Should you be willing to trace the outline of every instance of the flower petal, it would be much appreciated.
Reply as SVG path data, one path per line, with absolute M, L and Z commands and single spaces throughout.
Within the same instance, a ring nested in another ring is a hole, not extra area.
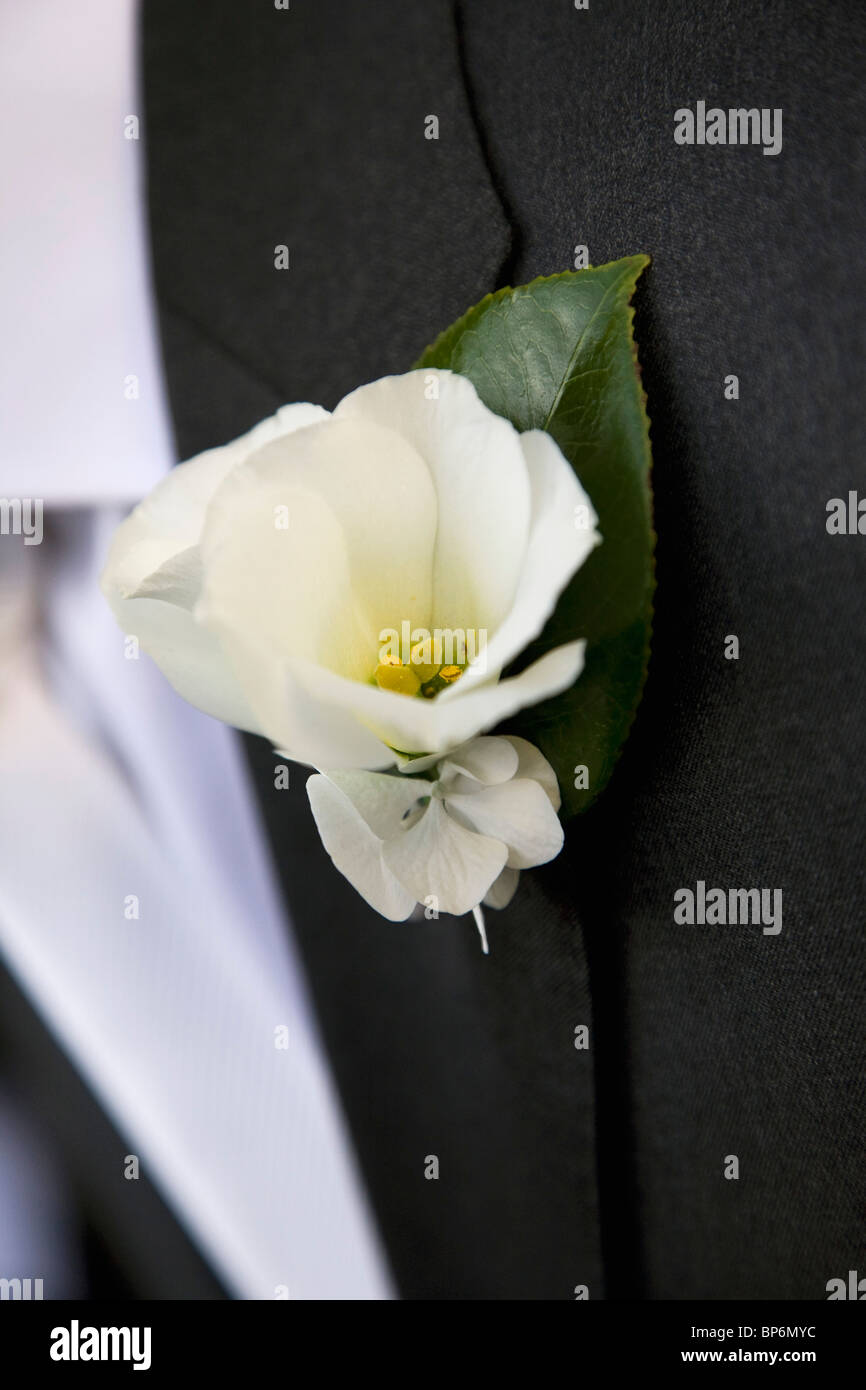
M 552 650 L 515 677 L 470 690 L 463 699 L 444 704 L 440 697 L 430 701 L 404 696 L 344 678 L 311 663 L 296 663 L 291 674 L 299 687 L 305 688 L 309 706 L 318 706 L 324 726 L 340 712 L 392 750 L 399 749 L 402 754 L 446 754 L 523 708 L 569 687 L 582 669 L 584 642 L 575 642 Z M 304 761 L 316 761 L 301 749 L 309 746 L 308 729 L 293 722 L 292 737 L 268 726 L 269 736 Z M 329 766 L 372 766 L 371 761 L 342 762 L 334 757 Z M 422 770 L 422 765 L 412 761 L 411 770 Z M 391 752 L 389 761 L 393 765 L 397 755 Z M 285 695 L 281 707 L 285 718 Z
M 382 853 L 384 861 L 404 887 L 420 902 L 434 898 L 439 911 L 460 915 L 469 911 L 480 902 L 505 865 L 507 854 L 506 846 L 498 841 L 465 829 L 447 814 L 441 801 L 434 799 L 421 819 L 413 828 L 397 835 L 385 842 Z
M 235 727 L 254 733 L 264 732 L 234 674 L 229 660 L 216 638 L 198 625 L 191 613 L 173 603 L 143 598 L 110 605 L 123 632 L 136 637 L 142 650 L 153 658 L 164 676 L 183 699 L 205 713 Z
M 518 756 L 518 764 L 514 775 L 515 779 L 532 779 L 540 784 L 549 798 L 554 810 L 558 811 L 561 804 L 561 797 L 557 777 L 550 763 L 534 745 L 525 739 L 510 735 L 501 736 L 514 748 Z
M 519 434 L 508 421 L 494 414 L 481 402 L 470 380 L 449 371 L 418 370 L 362 386 L 343 399 L 334 411 L 334 420 L 372 421 L 403 436 L 426 462 L 435 486 L 438 507 L 432 627 L 494 632 L 512 607 L 527 545 L 530 492 L 527 465 Z M 429 400 L 429 387 L 434 379 L 438 396 Z
M 394 765 L 395 753 L 360 720 L 351 705 L 327 704 L 319 698 L 313 685 L 304 684 L 284 662 L 262 676 L 259 689 L 253 694 L 263 727 L 272 742 L 284 748 L 291 758 L 326 772 L 332 769 L 384 769 Z M 243 671 L 245 661 L 245 638 L 236 633 L 231 643 L 232 656 Z M 251 648 L 245 674 L 261 669 L 261 653 L 258 647 Z
M 192 613 L 201 591 L 203 574 L 200 547 L 196 544 L 174 554 L 164 561 L 159 567 L 143 578 L 125 595 L 129 599 L 150 598 L 170 602 Z
M 375 670 L 380 630 L 403 622 L 427 628 L 431 620 L 433 555 L 437 528 L 437 497 L 425 464 L 409 442 L 393 431 L 365 421 L 348 423 L 333 417 L 323 428 L 265 446 L 236 476 L 237 484 L 249 484 L 255 500 L 264 486 L 314 494 L 327 506 L 343 531 L 353 592 L 368 614 L 375 642 L 367 658 L 370 673 Z
M 354 592 L 345 532 L 326 501 L 314 492 L 296 492 L 279 476 L 256 480 L 254 463 L 238 470 L 218 492 L 210 508 L 201 546 L 204 563 L 204 586 L 197 612 L 199 622 L 222 638 L 233 658 L 251 704 L 260 709 L 263 720 L 269 719 L 269 708 L 282 702 L 284 677 L 294 657 L 319 664 L 342 663 L 345 673 L 356 680 L 367 680 L 376 664 L 376 635 Z M 289 529 L 275 525 L 275 508 L 288 508 Z M 282 740 L 284 736 L 265 723 L 272 737 Z
M 459 681 L 446 689 L 439 698 L 442 703 L 464 698 L 468 690 L 501 671 L 538 635 L 553 612 L 561 592 L 601 538 L 596 529 L 597 517 L 573 470 L 550 435 L 536 429 L 520 435 L 532 489 L 530 532 L 515 600 L 507 616 L 487 643 L 484 661 L 469 667 Z M 575 525 L 580 507 L 587 508 L 588 528 Z
M 246 434 L 226 445 L 207 451 L 173 468 L 130 514 L 115 534 L 102 580 L 102 587 L 107 597 L 127 598 L 139 590 L 146 579 L 175 556 L 199 542 L 207 508 L 216 490 L 231 471 L 266 443 L 328 418 L 328 412 L 321 407 L 306 403 L 283 406 L 275 415 L 261 422 Z
M 402 774 L 411 775 L 426 771 L 435 766 L 440 761 L 442 754 L 436 753 L 416 756 L 395 752 L 397 770 Z
M 517 890 L 520 875 L 520 871 L 506 866 L 492 886 L 483 900 L 484 905 L 497 909 L 501 909 L 508 905 Z
M 216 488 L 250 451 L 275 437 L 295 431 L 328 416 L 318 405 L 288 405 L 231 444 L 209 451 L 175 467 L 133 511 L 115 533 L 100 584 L 122 630 L 137 637 L 140 644 L 183 698 L 212 716 L 240 728 L 260 733 L 260 724 L 235 677 L 227 657 L 216 637 L 197 626 L 192 611 L 199 595 L 201 568 L 198 546 L 205 512 Z
M 519 869 L 532 867 L 548 861 L 558 855 L 563 843 L 563 829 L 546 793 L 537 782 L 529 780 L 515 780 L 500 785 L 485 787 L 471 795 L 447 796 L 446 806 L 465 825 L 508 845 L 508 867 Z
M 313 815 L 325 848 L 337 868 L 369 904 L 382 915 L 393 921 L 404 920 L 412 913 L 416 900 L 401 885 L 383 861 L 381 840 L 371 830 L 347 796 L 324 775 L 315 774 L 307 780 L 307 791 Z
M 429 798 L 434 784 L 422 779 L 410 779 L 379 773 L 340 770 L 328 773 L 328 779 L 344 793 L 376 836 L 384 840 L 407 829 L 406 820 L 422 798 Z
M 519 761 L 518 752 L 506 739 L 500 737 L 480 736 L 452 752 L 440 772 L 440 777 L 445 776 L 453 769 L 463 773 L 483 784 L 495 784 L 507 781 L 516 775 Z
M 327 722 L 322 709 L 309 713 L 319 694 L 298 673 L 304 670 L 341 673 L 350 691 L 366 689 L 376 667 L 380 633 L 403 622 L 428 626 L 436 518 L 435 496 L 426 467 L 402 439 L 373 425 L 331 422 L 266 447 L 227 477 L 208 510 L 202 541 L 205 581 L 197 618 L 222 640 L 262 729 L 301 760 L 323 766 L 384 766 L 394 757 L 383 756 L 367 726 L 358 729 L 357 752 L 345 753 L 352 718 L 338 720 L 340 710 L 352 710 L 352 700 L 334 699 L 331 714 L 344 727 L 332 750 L 327 747 Z M 286 508 L 288 530 L 274 525 L 275 508 Z M 313 724 L 326 736 L 319 740 Z

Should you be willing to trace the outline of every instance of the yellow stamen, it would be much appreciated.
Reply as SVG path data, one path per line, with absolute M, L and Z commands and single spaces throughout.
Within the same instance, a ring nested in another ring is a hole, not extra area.
M 396 664 L 393 660 L 380 662 L 376 671 L 376 682 L 380 688 L 405 695 L 413 696 L 418 693 L 421 683 L 418 677 L 410 667 L 405 667 L 397 660 Z
M 429 642 L 425 643 L 418 643 L 411 649 L 410 658 L 412 667 L 422 683 L 430 680 L 437 672 L 439 668 L 437 664 L 424 661 L 424 649 L 425 645 L 429 647 Z

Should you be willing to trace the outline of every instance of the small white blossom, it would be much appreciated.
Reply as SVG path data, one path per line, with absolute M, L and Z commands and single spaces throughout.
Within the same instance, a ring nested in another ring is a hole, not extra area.
M 431 778 L 346 770 L 311 776 L 306 787 L 321 839 L 336 866 L 375 910 L 393 921 L 408 918 L 417 903 L 433 897 L 441 911 L 463 915 L 482 903 L 497 908 L 506 906 L 516 890 L 520 870 L 549 861 L 559 853 L 564 837 L 557 813 L 561 801 L 554 772 L 540 752 L 524 739 L 505 737 L 480 737 L 454 751 L 437 765 Z

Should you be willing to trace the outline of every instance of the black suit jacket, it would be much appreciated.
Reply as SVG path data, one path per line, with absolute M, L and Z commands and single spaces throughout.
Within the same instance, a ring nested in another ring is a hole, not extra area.
M 600 0 L 581 12 L 565 1 L 295 2 L 288 11 L 250 0 L 148 0 L 143 12 L 143 75 L 154 279 L 180 457 L 231 439 L 288 400 L 333 404 L 359 383 L 408 368 L 436 333 L 491 289 L 571 267 L 577 244 L 597 263 L 641 250 L 654 257 L 638 293 L 636 327 L 652 425 L 659 589 L 647 694 L 621 764 L 600 803 L 571 827 L 559 859 L 524 876 L 516 900 L 488 923 L 492 954 L 483 958 L 469 918 L 392 925 L 373 913 L 331 866 L 314 828 L 299 770 L 288 793 L 273 790 L 273 756 L 263 741 L 247 739 L 248 756 L 347 1116 L 401 1294 L 409 1298 L 570 1299 L 581 1284 L 593 1299 L 824 1299 L 826 1281 L 862 1263 L 863 950 L 864 538 L 827 535 L 825 502 L 865 483 L 862 408 L 863 10 L 855 4 Z M 676 108 L 706 104 L 783 109 L 783 151 L 675 144 Z M 708 886 L 782 889 L 784 928 L 676 925 L 673 894 L 703 879 Z M 740 660 L 724 659 L 727 635 L 739 636 Z M 724 377 L 739 376 L 739 400 L 725 399 Z M 429 1154 L 440 1158 L 439 1181 L 423 1177 Z M 579 1024 L 590 1027 L 589 1050 L 573 1046 Z M 439 116 L 439 140 L 424 138 L 429 114 Z M 274 268 L 279 245 L 289 247 L 290 269 Z M 738 1156 L 739 1179 L 724 1178 L 727 1156 Z
M 181 456 L 232 437 L 286 400 L 333 404 L 358 383 L 408 368 L 433 336 L 490 289 L 570 267 L 578 243 L 596 264 L 640 249 L 654 258 L 638 296 L 636 329 L 652 423 L 658 552 L 657 622 L 647 695 L 619 770 L 598 806 L 570 828 L 562 856 L 525 878 L 510 908 L 491 917 L 491 957 L 483 958 L 468 919 L 394 925 L 376 917 L 332 868 L 317 838 L 299 775 L 289 795 L 274 791 L 270 749 L 249 739 L 249 755 L 349 1122 L 402 1295 L 417 1298 L 571 1298 L 582 1283 L 592 1298 L 816 1298 L 861 1256 L 863 1172 L 856 1136 L 863 1112 L 863 705 L 865 540 L 826 534 L 825 501 L 865 482 L 862 408 L 863 14 L 857 5 L 605 1 L 583 12 L 561 2 L 295 3 L 288 12 L 257 4 L 188 5 L 152 0 L 145 11 L 145 92 L 155 279 Z M 783 108 L 783 152 L 675 144 L 674 111 L 702 99 L 709 105 Z M 674 924 L 673 893 L 702 879 L 709 885 L 783 889 L 783 931 Z M 590 1025 L 590 1050 L 574 1048 L 576 1025 Z M 424 1180 L 424 1157 L 437 1154 L 440 1180 Z M 740 660 L 724 659 L 726 635 L 739 636 Z M 289 246 L 290 270 L 273 268 L 278 244 Z M 739 400 L 723 395 L 728 373 L 740 377 Z M 439 140 L 424 139 L 427 115 L 439 116 Z M 727 1155 L 739 1157 L 739 1180 L 723 1177 Z

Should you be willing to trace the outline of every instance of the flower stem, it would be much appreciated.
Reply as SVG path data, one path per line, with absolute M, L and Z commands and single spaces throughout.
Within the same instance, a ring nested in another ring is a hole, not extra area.
M 489 955 L 489 948 L 486 933 L 484 916 L 483 911 L 480 905 L 477 905 L 471 910 L 476 923 L 481 940 L 483 953 Z

